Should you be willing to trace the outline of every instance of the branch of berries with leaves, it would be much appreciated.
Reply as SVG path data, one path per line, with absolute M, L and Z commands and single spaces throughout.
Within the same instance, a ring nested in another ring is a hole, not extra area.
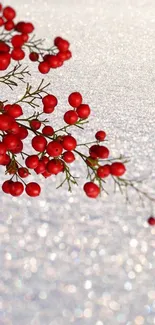
M 38 175 L 42 175 L 45 179 L 54 175 L 63 174 L 63 180 L 58 187 L 62 187 L 64 183 L 68 183 L 68 190 L 71 191 L 73 184 L 78 185 L 78 178 L 72 175 L 70 166 L 79 157 L 83 162 L 86 168 L 87 180 L 83 187 L 85 194 L 90 198 L 96 198 L 100 195 L 102 191 L 106 192 L 106 186 L 107 180 L 112 179 L 114 184 L 114 188 L 118 188 L 121 193 L 125 193 L 128 201 L 128 195 L 127 191 L 128 187 L 132 187 L 143 201 L 143 196 L 153 201 L 155 199 L 137 186 L 138 182 L 124 178 L 126 168 L 127 158 L 121 155 L 117 158 L 112 157 L 107 146 L 106 134 L 104 130 L 98 130 L 94 135 L 94 139 L 87 143 L 78 143 L 78 139 L 73 135 L 75 127 L 83 130 L 88 121 L 91 111 L 90 106 L 84 103 L 82 96 L 79 92 L 74 92 L 69 95 L 68 100 L 70 107 L 64 114 L 62 127 L 58 129 L 50 125 L 47 117 L 57 109 L 58 100 L 55 96 L 47 91 L 50 84 L 45 84 L 43 79 L 35 90 L 28 82 L 25 91 L 22 97 L 17 101 L 13 103 L 7 101 L 0 101 L 0 165 L 4 166 L 5 174 L 9 176 L 7 180 L 3 182 L 2 187 L 3 192 L 15 196 L 20 196 L 25 191 L 28 196 L 35 197 L 40 195 L 41 189 L 39 182 L 32 182 L 28 180 L 31 174 Z M 54 46 L 48 49 L 43 49 L 43 40 L 35 40 L 35 36 L 29 37 L 35 28 L 31 22 L 15 22 L 16 12 L 12 7 L 5 7 L 4 9 L 0 3 L 0 11 L 2 14 L 0 18 L 0 26 L 2 30 L 0 34 L 0 70 L 6 70 L 13 61 L 18 61 L 17 63 L 11 70 L 0 76 L 0 83 L 10 87 L 18 86 L 19 81 L 26 82 L 26 77 L 31 75 L 27 67 L 23 68 L 20 62 L 26 55 L 26 48 L 29 48 L 29 57 L 31 61 L 38 62 L 38 70 L 44 74 L 49 72 L 51 68 L 56 68 L 61 66 L 66 60 L 70 59 L 72 55 L 69 49 L 70 43 L 60 37 L 56 37 L 54 41 Z M 31 144 L 30 146 L 32 153 L 25 152 L 24 147 L 24 139 L 29 139 Z M 29 116 L 25 116 L 24 109 L 25 105 L 31 108 L 32 114 Z M 151 216 L 148 220 L 149 225 L 155 225 L 155 219 Z M 84 151 L 80 149 L 84 147 Z M 41 112 L 39 107 L 42 107 Z
M 16 12 L 13 8 L 8 6 L 3 8 L 2 4 L 0 4 L 0 11 L 2 14 L 0 18 L 0 70 L 6 70 L 11 63 L 12 60 L 18 62 L 23 60 L 28 51 L 29 59 L 34 62 L 38 62 L 38 69 L 42 74 L 46 74 L 51 70 L 62 66 L 66 60 L 68 60 L 72 57 L 72 53 L 69 49 L 70 45 L 68 41 L 60 37 L 56 37 L 53 45 L 49 48 L 43 48 L 44 40 L 40 39 L 35 39 L 35 36 L 30 36 L 34 30 L 34 25 L 30 22 L 22 22 L 24 21 L 15 22 L 16 16 Z

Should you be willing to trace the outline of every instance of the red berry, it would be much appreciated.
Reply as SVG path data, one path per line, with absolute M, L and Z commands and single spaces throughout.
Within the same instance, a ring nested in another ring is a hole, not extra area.
M 25 43 L 28 41 L 29 37 L 30 36 L 26 33 L 22 33 L 21 35 L 24 42 Z
M 84 186 L 83 188 L 87 196 L 91 198 L 96 198 L 99 194 L 100 192 L 100 188 L 95 183 L 91 182 L 87 182 Z
M 52 68 L 58 68 L 59 66 L 60 59 L 56 56 L 58 55 L 50 55 L 49 57 L 48 55 L 47 61 L 51 69 Z
M 66 52 L 59 52 L 57 55 L 58 59 L 62 61 L 65 61 L 66 59 Z
M 41 173 L 45 172 L 46 168 L 46 166 L 44 162 L 43 161 L 39 161 L 39 163 L 37 167 L 35 168 L 35 172 L 38 174 L 43 174 Z
M 69 50 L 68 49 L 65 53 L 66 55 L 66 59 L 64 60 L 69 60 L 72 56 L 72 52 Z
M 8 105 L 10 106 L 7 111 L 9 115 L 15 118 L 17 118 L 22 115 L 23 115 L 23 112 L 21 106 L 17 104 L 12 104 L 14 105 Z
M 7 130 L 7 133 L 18 134 L 20 130 L 20 127 L 18 123 L 17 122 L 13 122 L 9 130 Z
M 0 53 L 0 70 L 6 70 L 8 67 L 10 63 L 11 59 L 11 55 L 8 53 Z
M 48 73 L 50 71 L 50 67 L 48 63 L 43 61 L 44 62 L 40 62 L 38 68 L 41 73 L 44 74 Z
M 47 95 L 46 96 L 42 98 L 43 105 L 47 107 L 54 107 L 58 104 L 58 100 L 57 99 L 54 95 L 49 94 Z
M 13 46 L 14 47 L 18 48 L 23 46 L 24 42 L 22 35 L 14 35 L 11 40 L 11 42 Z
M 17 136 L 13 134 L 8 134 L 4 136 L 3 141 L 4 145 L 6 146 L 7 150 L 14 150 L 17 146 L 19 142 L 19 140 Z
M 33 32 L 34 28 L 33 24 L 28 22 L 29 23 L 24 23 L 24 25 L 22 27 L 22 32 L 28 34 Z
M 78 115 L 74 110 L 71 110 L 67 111 L 64 115 L 64 120 L 67 124 L 71 125 L 75 124 L 78 120 Z
M 89 153 L 91 157 L 95 159 L 98 158 L 98 152 L 97 154 L 98 148 L 100 146 L 96 145 L 92 145 L 89 149 Z
M 74 92 L 70 94 L 68 98 L 68 101 L 71 106 L 75 108 L 76 108 L 82 104 L 82 97 L 80 93 L 78 92 Z
M 21 152 L 23 148 L 23 144 L 21 140 L 19 139 L 18 138 L 18 143 L 16 147 L 17 148 L 12 149 L 11 152 L 15 154 L 20 153 Z
M 45 149 L 47 145 L 47 140 L 41 135 L 36 135 L 32 140 L 32 146 L 36 151 L 40 152 L 44 152 Z
M 7 149 L 4 143 L 2 142 L 0 142 L 0 155 L 2 155 L 6 154 Z
M 67 163 L 71 163 L 75 160 L 75 156 L 73 152 L 69 151 L 65 151 L 63 154 L 63 160 Z
M 54 40 L 54 45 L 57 46 L 59 41 L 63 39 L 62 38 L 58 36 L 58 38 L 57 36 Z
M 149 217 L 148 222 L 149 225 L 154 226 L 155 224 L 155 218 L 153 217 Z
M 0 11 L 2 11 L 2 7 L 3 9 L 1 2 L 0 4 Z
M 20 126 L 18 136 L 21 140 L 25 139 L 28 135 L 28 131 L 26 127 L 22 126 Z
M 41 122 L 39 120 L 35 119 L 34 119 L 30 121 L 30 125 L 32 129 L 37 130 L 40 128 L 41 124 Z
M 10 194 L 10 189 L 12 182 L 11 180 L 9 180 L 5 181 L 2 185 L 2 188 L 3 192 L 8 193 L 6 194 Z
M 89 117 L 87 116 L 89 116 L 91 111 L 89 105 L 85 104 L 81 104 L 77 109 L 76 111 L 78 115 L 78 117 L 82 118 L 80 119 L 85 119 Z
M 43 178 L 47 178 L 51 176 L 53 174 L 49 173 L 46 169 L 45 172 L 44 172 L 41 174 L 45 177 Z
M 104 178 L 109 176 L 110 172 L 110 165 L 106 164 L 108 165 L 100 166 L 97 170 L 97 176 L 100 178 Z
M 21 33 L 23 33 L 23 29 L 25 24 L 25 22 L 21 22 L 23 21 L 19 22 L 15 25 L 15 30 Z
M 43 112 L 47 114 L 49 114 L 53 112 L 55 108 L 53 107 L 44 106 L 43 108 Z
M 119 162 L 114 162 L 110 167 L 110 173 L 114 176 L 120 177 L 121 176 L 125 173 L 126 169 L 123 163 Z
M 10 185 L 10 194 L 13 196 L 19 196 L 23 193 L 24 189 L 24 187 L 22 183 L 18 181 L 14 182 L 13 181 Z
M 5 30 L 9 31 L 13 29 L 15 25 L 13 21 L 11 20 L 9 20 L 5 22 L 4 27 L 5 25 Z
M 100 159 L 105 159 L 109 157 L 109 149 L 107 147 L 103 146 L 98 146 L 97 153 L 97 154 Z
M 49 161 L 49 157 L 45 156 L 43 156 L 41 160 L 43 163 L 44 161 L 44 163 L 46 166 Z
M 63 39 L 61 39 L 57 42 L 57 46 L 61 53 L 62 52 L 66 52 L 69 48 L 70 45 L 68 41 Z
M 42 133 L 47 136 L 52 136 L 54 133 L 54 129 L 50 126 L 46 126 L 42 129 Z
M 39 57 L 38 53 L 34 52 L 31 52 L 29 55 L 30 60 L 34 62 L 38 61 Z
M 95 138 L 99 141 L 104 141 L 104 140 L 106 137 L 106 133 L 103 131 L 102 130 L 98 131 L 95 135 Z
M 69 135 L 63 137 L 62 145 L 65 150 L 70 151 L 74 150 L 76 147 L 77 143 L 75 138 Z
M 55 174 L 56 175 L 64 170 L 64 165 L 62 161 L 57 159 L 53 159 L 51 160 L 50 160 L 46 167 L 48 172 L 52 174 Z
M 37 168 L 37 167 L 39 163 L 39 159 L 37 155 L 30 155 L 32 156 L 28 156 L 25 161 L 26 166 L 29 168 L 33 169 Z
M 18 175 L 22 178 L 26 178 L 29 174 L 29 172 L 27 168 L 21 167 L 18 169 Z
M 4 41 L 0 41 L 0 52 L 7 53 L 9 53 L 10 49 L 10 46 L 5 43 Z
M 0 19 L 0 27 L 4 25 L 4 20 L 1 16 Z
M 53 142 L 49 142 L 49 144 L 47 146 L 46 150 L 49 155 L 49 156 L 53 157 L 57 157 L 62 154 L 63 148 L 62 146 L 59 142 L 55 141 L 51 141 Z
M 5 155 L 0 155 L 0 165 L 4 165 L 4 166 L 8 165 L 11 161 L 10 156 L 7 154 L 3 154 Z
M 3 15 L 6 19 L 7 20 L 13 20 L 15 18 L 16 14 L 15 10 L 11 7 L 9 6 L 8 6 L 4 8 L 3 11 Z
M 11 56 L 13 60 L 18 61 L 23 60 L 25 56 L 25 52 L 19 47 L 18 48 L 14 48 L 11 53 Z
M 39 195 L 41 191 L 41 189 L 39 185 L 40 184 L 38 184 L 34 182 L 30 182 L 32 183 L 28 183 L 26 186 L 25 190 L 27 194 L 28 195 L 32 197 L 40 196 Z

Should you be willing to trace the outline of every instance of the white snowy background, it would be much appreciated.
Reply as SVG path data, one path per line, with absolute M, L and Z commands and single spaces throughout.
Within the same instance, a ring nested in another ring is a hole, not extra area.
M 107 187 L 110 195 L 93 200 L 87 199 L 82 190 L 86 174 L 83 163 L 78 160 L 73 167 L 73 173 L 81 178 L 78 187 L 74 187 L 72 193 L 67 193 L 67 187 L 56 190 L 56 178 L 44 180 L 39 178 L 42 185 L 42 194 L 38 199 L 29 198 L 24 195 L 19 198 L 12 198 L 0 192 L 0 325 L 140 325 L 155 324 L 155 229 L 147 226 L 147 218 L 155 212 L 154 204 L 146 200 L 144 207 L 135 192 L 129 190 L 131 205 L 126 205 L 124 197 L 119 193 L 113 194 L 112 182 Z M 155 192 L 155 22 L 155 0 L 43 0 L 8 0 L 6 5 L 11 5 L 17 9 L 18 19 L 32 21 L 36 28 L 36 37 L 46 39 L 47 46 L 53 43 L 54 36 L 62 36 L 70 41 L 73 58 L 62 67 L 45 76 L 47 82 L 51 81 L 48 91 L 57 96 L 59 101 L 58 109 L 51 117 L 51 123 L 53 127 L 61 126 L 61 120 L 65 111 L 69 108 L 67 101 L 68 95 L 75 90 L 81 92 L 85 102 L 91 106 L 92 112 L 90 123 L 83 132 L 76 132 L 79 141 L 91 141 L 96 130 L 103 129 L 107 132 L 111 154 L 117 157 L 121 153 L 131 157 L 126 178 L 146 178 L 143 188 L 153 196 Z M 1 86 L 1 99 L 6 99 L 11 103 L 19 98 L 24 91 L 24 86 L 20 84 L 19 88 L 13 91 Z M 28 80 L 36 87 L 42 77 L 37 70 L 37 64 L 28 62 L 32 75 Z M 4 168 L 1 172 L 1 182 L 5 179 Z

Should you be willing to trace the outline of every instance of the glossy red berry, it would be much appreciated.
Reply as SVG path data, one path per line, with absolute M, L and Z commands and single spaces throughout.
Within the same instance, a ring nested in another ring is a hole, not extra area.
M 63 137 L 62 145 L 65 150 L 70 151 L 74 150 L 76 148 L 77 142 L 75 138 L 69 135 Z
M 59 41 L 63 40 L 62 39 L 62 38 L 58 36 L 58 38 L 57 36 L 54 40 L 54 45 L 56 45 L 57 46 Z
M 43 161 L 46 166 L 49 161 L 49 157 L 45 156 L 43 156 L 41 160 L 42 161 Z
M 60 67 L 59 66 L 60 59 L 56 56 L 58 55 L 49 55 L 47 59 L 48 65 L 49 63 L 50 68 L 54 68 L 53 69 Z
M 89 149 L 90 158 L 91 157 L 95 159 L 98 158 L 98 152 L 97 154 L 98 148 L 100 146 L 96 145 L 92 145 Z
M 54 112 L 55 108 L 53 107 L 44 106 L 43 108 L 43 112 L 46 114 L 50 114 Z
M 4 21 L 3 17 L 0 17 L 0 27 L 4 25 L 5 21 Z
M 31 52 L 29 55 L 30 60 L 34 62 L 38 61 L 39 57 L 38 53 L 34 52 Z
M 148 224 L 152 226 L 155 226 L 155 218 L 153 217 L 149 217 L 148 220 Z
M 84 119 L 88 118 L 88 116 L 89 116 L 91 111 L 89 105 L 85 104 L 81 104 L 76 110 L 77 113 L 79 118 Z
M 124 164 L 120 162 L 114 162 L 110 167 L 110 173 L 114 176 L 119 177 L 123 175 L 125 173 L 126 169 Z
M 11 125 L 10 129 L 6 131 L 8 132 L 6 133 L 18 134 L 20 130 L 20 127 L 18 123 L 17 122 L 13 122 Z
M 30 155 L 32 156 L 28 156 L 25 161 L 26 166 L 31 169 L 33 169 L 37 168 L 37 167 L 39 163 L 39 159 L 37 155 Z
M 22 140 L 25 139 L 28 135 L 28 131 L 26 127 L 22 126 L 21 125 L 18 133 L 18 137 Z
M 36 151 L 40 152 L 44 152 L 45 149 L 47 144 L 47 141 L 44 136 L 40 135 L 36 135 L 32 140 L 32 146 Z
M 64 170 L 64 165 L 62 161 L 62 160 L 57 159 L 53 159 L 49 161 L 46 167 L 48 172 L 52 174 L 55 174 L 56 175 Z
M 82 104 L 82 97 L 80 93 L 78 92 L 74 92 L 70 94 L 68 98 L 68 101 L 71 106 L 75 108 L 76 108 Z
M 15 118 L 17 118 L 22 115 L 23 115 L 23 112 L 21 106 L 17 104 L 12 104 L 14 105 L 8 105 L 10 106 L 7 111 L 9 115 Z
M 7 150 L 12 150 L 16 148 L 18 144 L 19 140 L 17 136 L 13 134 L 8 134 L 4 136 L 3 141 L 4 145 L 6 146 Z
M 39 120 L 35 119 L 34 119 L 30 121 L 30 125 L 32 129 L 37 130 L 41 127 L 41 122 Z
M 105 131 L 101 130 L 99 131 L 95 134 L 95 138 L 99 141 L 104 141 L 105 137 L 106 139 L 106 135 Z
M 5 194 L 10 194 L 10 189 L 12 182 L 11 180 L 9 180 L 5 181 L 2 185 L 2 188 L 3 192 L 7 193 Z
M 48 63 L 43 61 L 44 62 L 40 62 L 38 66 L 38 70 L 43 74 L 47 74 L 50 70 L 50 67 Z
M 24 42 L 22 35 L 14 35 L 11 40 L 11 42 L 13 46 L 14 47 L 18 48 L 23 46 Z
M 43 105 L 46 107 L 53 107 L 53 108 L 58 104 L 58 100 L 57 99 L 54 95 L 50 94 L 46 95 L 46 96 L 42 98 Z
M 28 169 L 23 167 L 19 167 L 21 168 L 18 168 L 18 174 L 21 178 L 25 178 L 28 177 L 29 173 Z
M 7 149 L 6 145 L 2 142 L 0 142 L 0 155 L 2 155 L 6 154 Z
M 5 43 L 4 41 L 0 41 L 0 52 L 7 53 L 9 53 L 10 49 L 10 46 Z
M 19 32 L 19 33 L 23 33 L 23 28 L 25 24 L 26 23 L 21 21 L 19 22 L 15 25 L 15 30 Z
M 4 8 L 3 11 L 3 15 L 6 19 L 7 20 L 13 20 L 15 18 L 16 14 L 15 10 L 11 7 L 9 6 L 8 6 Z
M 35 197 L 40 195 L 41 189 L 39 184 L 34 182 L 31 182 L 27 184 L 25 190 L 28 196 L 29 195 L 31 197 Z
M 5 30 L 10 31 L 13 29 L 14 29 L 15 24 L 14 23 L 12 20 L 7 20 L 9 21 L 6 21 L 4 25 L 5 29 Z
M 23 144 L 21 140 L 19 138 L 18 141 L 17 146 L 13 149 L 10 151 L 15 154 L 20 153 L 23 149 Z
M 24 42 L 25 43 L 28 41 L 29 37 L 30 36 L 26 33 L 22 33 L 21 35 Z
M 24 189 L 24 187 L 22 183 L 18 181 L 14 182 L 13 181 L 10 185 L 10 194 L 13 196 L 19 196 L 23 193 Z
M 95 198 L 100 194 L 100 190 L 99 186 L 92 182 L 87 182 L 84 186 L 83 188 L 87 196 L 91 198 Z
M 42 129 L 42 133 L 47 136 L 52 136 L 54 133 L 54 129 L 50 126 L 46 126 Z
M 62 154 L 63 148 L 62 146 L 59 142 L 55 141 L 51 141 L 53 142 L 49 142 L 49 144 L 47 146 L 46 150 L 49 155 L 49 156 L 53 157 L 57 157 Z
M 103 146 L 98 146 L 97 153 L 97 154 L 100 159 L 105 159 L 109 157 L 109 149 L 107 147 Z
M 69 151 L 65 151 L 63 154 L 63 160 L 67 163 L 71 163 L 75 160 L 75 156 L 73 152 Z
M 11 58 L 16 61 L 18 61 L 23 60 L 25 56 L 25 52 L 19 47 L 18 48 L 14 48 L 11 53 Z
M 63 39 L 59 39 L 61 40 L 57 41 L 57 46 L 60 52 L 66 52 L 69 48 L 70 45 L 68 41 Z
M 9 164 L 11 161 L 10 156 L 7 154 L 3 154 L 5 155 L 0 155 L 0 164 L 5 166 L 9 165 Z
M 39 161 L 39 163 L 37 167 L 35 168 L 35 172 L 38 174 L 43 174 L 41 173 L 45 172 L 46 168 L 46 166 L 44 162 L 43 161 Z
M 78 120 L 78 115 L 74 110 L 71 110 L 67 111 L 64 115 L 64 120 L 67 124 L 71 125 L 75 124 Z
M 8 67 L 10 63 L 11 59 L 11 55 L 8 53 L 2 53 L 4 52 L 0 53 L 0 70 L 6 70 Z
M 22 32 L 27 34 L 32 33 L 34 29 L 34 25 L 32 23 L 28 22 L 26 23 L 24 23 L 22 27 Z
M 108 165 L 100 166 L 97 170 L 97 176 L 100 178 L 104 178 L 109 176 L 110 174 L 110 165 L 106 164 Z

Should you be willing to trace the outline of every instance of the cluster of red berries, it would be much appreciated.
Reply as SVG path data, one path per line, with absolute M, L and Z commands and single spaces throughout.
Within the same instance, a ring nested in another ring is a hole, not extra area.
M 56 68 L 62 66 L 65 61 L 70 59 L 72 55 L 71 51 L 69 49 L 70 45 L 68 41 L 63 39 L 60 37 L 55 38 L 54 42 L 54 46 L 47 50 L 40 49 L 38 41 L 34 41 L 29 39 L 29 35 L 33 32 L 34 28 L 33 24 L 30 22 L 25 22 L 21 21 L 15 24 L 14 18 L 16 17 L 16 12 L 13 8 L 8 6 L 3 8 L 1 3 L 0 5 L 0 11 L 2 12 L 2 16 L 0 18 L 0 27 L 4 27 L 4 29 L 7 33 L 8 38 L 6 40 L 6 33 L 5 36 L 3 31 L 0 35 L 0 70 L 6 70 L 10 64 L 12 59 L 16 61 L 20 61 L 24 59 L 25 55 L 25 48 L 28 48 L 30 51 L 29 57 L 31 61 L 36 61 L 39 63 L 38 66 L 39 71 L 44 74 L 49 72 L 51 68 Z M 57 51 L 57 53 L 54 52 Z
M 104 131 L 98 131 L 95 136 L 97 142 L 90 147 L 88 156 L 77 150 L 78 144 L 76 138 L 66 131 L 68 127 L 75 126 L 80 126 L 84 124 L 91 111 L 89 105 L 82 103 L 82 97 L 80 93 L 74 92 L 68 97 L 68 101 L 72 108 L 65 113 L 63 118 L 66 125 L 57 131 L 50 125 L 46 124 L 47 120 L 40 120 L 41 115 L 52 113 L 57 105 L 58 101 L 54 95 L 50 94 L 41 97 L 44 110 L 40 113 L 36 113 L 31 117 L 22 119 L 23 109 L 19 104 L 20 100 L 16 103 L 12 104 L 1 104 L 0 124 L 0 128 L 2 140 L 0 143 L 0 165 L 5 166 L 7 174 L 13 175 L 10 179 L 4 182 L 2 186 L 3 191 L 17 197 L 22 194 L 25 187 L 25 192 L 30 196 L 38 196 L 41 190 L 40 185 L 34 181 L 26 184 L 23 179 L 27 178 L 32 170 L 37 174 L 41 174 L 46 178 L 53 175 L 57 175 L 62 172 L 65 173 L 65 180 L 69 183 L 76 183 L 74 178 L 71 174 L 69 166 L 76 158 L 78 154 L 84 161 L 86 165 L 93 173 L 94 180 L 90 179 L 84 186 L 84 190 L 87 196 L 95 199 L 99 194 L 102 187 L 102 180 L 111 175 L 118 178 L 124 174 L 126 169 L 122 162 L 112 162 L 112 164 L 104 163 L 109 160 L 109 149 L 99 143 L 105 140 L 106 134 Z M 31 141 L 31 147 L 36 151 L 32 154 L 23 153 L 23 140 L 28 137 L 30 131 L 35 135 Z M 18 159 L 19 155 L 25 160 L 25 165 L 21 164 Z M 20 103 L 24 100 L 23 96 Z M 102 159 L 102 165 L 100 163 Z

